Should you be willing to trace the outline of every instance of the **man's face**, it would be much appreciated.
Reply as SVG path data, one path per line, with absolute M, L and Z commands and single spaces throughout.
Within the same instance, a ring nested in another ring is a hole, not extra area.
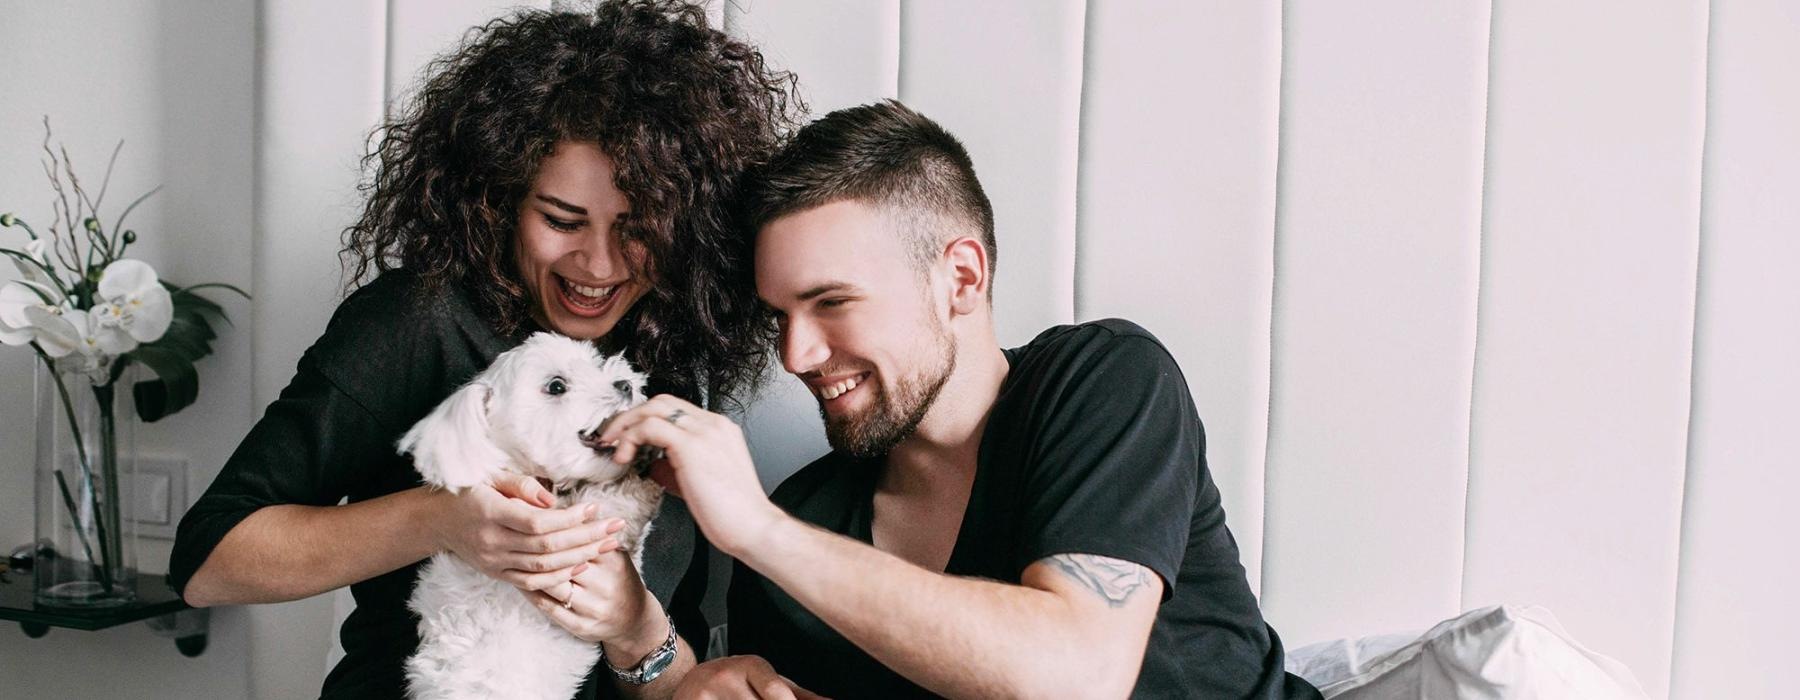
M 902 239 L 880 208 L 859 201 L 842 200 L 777 218 L 763 226 L 755 243 L 756 279 L 759 296 L 776 310 L 781 332 L 780 351 L 785 368 L 806 384 L 818 401 L 831 447 L 864 457 L 883 455 L 912 433 L 931 406 L 955 365 L 955 343 L 945 320 L 947 301 L 936 298 L 935 285 L 910 263 Z

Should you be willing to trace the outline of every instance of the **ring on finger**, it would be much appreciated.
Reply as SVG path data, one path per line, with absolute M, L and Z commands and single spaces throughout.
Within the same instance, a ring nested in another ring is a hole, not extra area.
M 679 425 L 679 421 L 687 415 L 685 410 L 682 408 L 677 408 L 664 416 L 665 420 L 674 425 Z

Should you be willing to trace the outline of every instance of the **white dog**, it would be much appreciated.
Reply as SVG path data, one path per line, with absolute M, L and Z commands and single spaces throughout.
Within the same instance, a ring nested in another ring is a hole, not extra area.
M 454 492 L 480 485 L 507 471 L 551 481 L 560 508 L 579 503 L 597 503 L 602 516 L 624 518 L 625 528 L 615 536 L 636 563 L 641 564 L 641 546 L 662 498 L 662 489 L 629 466 L 617 464 L 595 443 L 604 420 L 644 400 L 644 377 L 620 357 L 602 357 L 589 343 L 539 332 L 518 347 L 501 354 L 490 367 L 449 397 L 398 441 L 399 452 L 410 453 L 425 482 Z M 437 700 L 510 697 L 567 700 L 598 661 L 598 646 L 574 637 L 548 619 L 509 583 L 490 578 L 448 552 L 435 555 L 422 569 L 408 605 L 420 618 L 421 645 L 406 664 L 409 696 Z

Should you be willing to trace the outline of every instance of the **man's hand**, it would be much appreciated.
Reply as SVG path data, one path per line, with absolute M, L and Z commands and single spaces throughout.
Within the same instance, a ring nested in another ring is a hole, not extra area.
M 704 534 L 724 552 L 735 556 L 758 541 L 774 522 L 787 516 L 764 494 L 740 427 L 728 419 L 670 395 L 661 395 L 612 419 L 600 437 L 602 443 L 615 445 L 613 460 L 628 465 L 644 445 L 663 448 L 665 457 L 652 468 L 651 478 L 685 500 Z
M 731 656 L 709 661 L 697 666 L 689 672 L 676 692 L 675 700 L 823 700 L 821 696 L 801 688 L 790 680 L 778 674 L 766 660 L 756 656 Z
M 624 527 L 619 519 L 598 520 L 595 505 L 553 510 L 554 497 L 533 478 L 511 474 L 496 479 L 492 486 L 476 486 L 457 494 L 441 492 L 442 504 L 432 530 L 438 549 L 449 551 L 484 574 L 526 590 L 540 590 L 570 581 L 577 567 L 619 546 L 612 534 Z

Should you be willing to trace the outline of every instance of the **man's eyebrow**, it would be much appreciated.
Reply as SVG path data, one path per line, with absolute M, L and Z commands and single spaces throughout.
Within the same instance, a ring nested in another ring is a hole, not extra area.
M 577 215 L 587 215 L 589 210 L 567 202 L 552 196 L 544 194 L 536 194 L 535 198 Z
M 840 291 L 854 291 L 858 289 L 851 283 L 839 281 L 831 281 L 816 285 L 796 295 L 797 301 L 806 301 L 828 293 Z

